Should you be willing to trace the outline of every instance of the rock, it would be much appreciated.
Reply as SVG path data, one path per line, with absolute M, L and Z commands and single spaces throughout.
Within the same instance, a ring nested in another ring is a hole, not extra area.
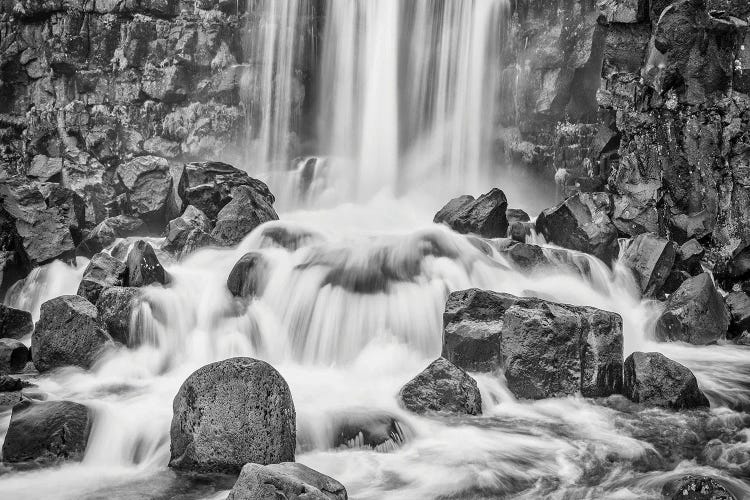
M 127 276 L 127 268 L 123 262 L 105 253 L 99 253 L 93 256 L 84 272 L 77 294 L 85 298 L 93 304 L 96 304 L 102 291 L 114 286 L 122 286 Z
M 473 415 L 480 415 L 482 411 L 481 396 L 476 381 L 463 370 L 441 357 L 434 361 L 423 371 L 401 388 L 399 395 L 400 403 L 407 409 L 415 413 L 436 412 L 442 412 Z
M 118 238 L 124 238 L 134 236 L 144 231 L 144 222 L 137 218 L 124 215 L 118 215 L 118 216 L 107 218 L 95 227 L 86 235 L 81 243 L 76 250 L 77 254 L 83 256 L 90 257 L 100 252 L 110 246 Z
M 504 192 L 494 187 L 490 192 L 483 194 L 477 199 L 469 195 L 465 195 L 454 199 L 449 202 L 435 215 L 433 222 L 446 224 L 455 231 L 464 234 L 472 233 L 489 238 L 505 237 L 508 229 L 508 221 L 506 217 L 507 201 Z
M 735 343 L 738 345 L 746 346 L 750 346 L 750 331 L 744 331 L 740 336 L 735 339 Z
M 715 479 L 707 476 L 694 475 L 690 474 L 668 482 L 662 487 L 662 497 L 668 500 L 738 500 L 725 486 Z
M 642 233 L 631 240 L 626 247 L 621 258 L 621 262 L 632 270 L 643 296 L 648 297 L 654 297 L 660 292 L 673 267 L 675 260 L 675 249 L 671 242 L 652 233 Z
M 102 291 L 96 304 L 100 321 L 106 328 L 112 339 L 123 344 L 132 346 L 136 344 L 135 339 L 131 337 L 131 322 L 134 310 L 137 308 L 142 292 L 139 288 L 133 287 L 129 287 L 113 286 Z
M 745 332 L 750 331 L 750 295 L 743 291 L 736 291 L 728 294 L 724 299 L 730 314 L 730 322 L 727 335 L 730 339 L 739 337 Z
M 696 274 L 701 273 L 700 262 L 705 253 L 705 250 L 701 244 L 695 239 L 690 239 L 679 247 L 677 254 L 680 268 L 691 274 Z
M 524 211 L 520 209 L 508 208 L 506 211 L 506 218 L 511 225 L 514 222 L 530 222 L 530 216 Z
M 206 214 L 190 204 L 185 210 L 183 214 L 169 222 L 166 232 L 166 237 L 163 249 L 182 257 L 196 248 L 188 248 L 186 253 L 186 247 L 189 241 L 192 242 L 190 247 L 195 247 L 195 245 L 210 240 L 210 234 L 212 230 L 212 225 Z M 203 240 L 199 240 L 200 236 L 203 236 Z
M 166 285 L 170 281 L 168 273 L 162 267 L 151 245 L 143 240 L 138 240 L 133 246 L 127 258 L 127 285 L 131 287 L 140 287 L 149 285 L 155 283 Z
M 288 500 L 344 500 L 348 498 L 346 490 L 338 481 L 298 463 L 285 462 L 280 464 L 262 465 L 250 463 L 242 468 L 240 475 L 230 493 L 227 500 L 276 500 L 282 498 Z
M 294 460 L 296 434 L 294 405 L 286 382 L 276 370 L 267 363 L 249 358 L 232 358 L 204 366 L 189 376 L 176 395 L 173 406 L 174 412 L 171 428 L 171 457 L 169 465 L 176 469 L 207 473 L 214 472 L 237 474 L 246 463 L 270 464 Z
M 21 372 L 30 360 L 30 354 L 28 349 L 24 344 L 17 340 L 11 339 L 0 339 L 0 375 L 12 374 Z
M 118 178 L 126 190 L 128 202 L 132 215 L 139 218 L 156 231 L 161 231 L 171 214 L 175 211 L 173 196 L 173 184 L 169 164 L 166 159 L 155 156 L 141 156 L 120 165 L 117 169 Z
M 51 464 L 62 461 L 80 461 L 83 457 L 87 445 L 92 422 L 92 415 L 86 406 L 68 401 L 33 402 L 23 401 L 13 407 L 10 423 L 2 449 L 3 460 L 8 463 L 35 462 L 39 464 Z
M 543 211 L 537 219 L 536 224 L 537 231 L 549 242 L 567 248 L 594 255 L 609 265 L 618 255 L 618 232 L 608 215 L 611 209 L 611 201 L 607 193 L 579 193 L 567 199 L 557 206 Z
M 369 409 L 358 408 L 339 410 L 333 417 L 331 423 L 333 431 L 333 440 L 332 444 L 334 448 L 369 448 L 379 451 L 391 451 L 401 446 L 407 439 L 411 430 L 393 414 L 376 409 Z
M 232 192 L 232 200 L 218 213 L 216 223 L 211 235 L 218 243 L 224 246 L 232 246 L 237 244 L 258 226 L 269 221 L 278 220 L 278 216 L 270 203 L 268 203 L 267 198 L 261 195 L 257 191 L 246 186 L 238 186 Z
M 18 378 L 17 378 L 4 375 L 0 377 L 0 392 L 10 392 L 19 391 L 27 387 L 33 385 Z
M 550 261 L 545 255 L 543 249 L 537 245 L 533 245 L 515 241 L 506 245 L 495 245 L 498 252 L 509 260 L 512 265 L 524 271 L 531 271 L 541 267 L 550 265 Z
M 20 339 L 33 332 L 34 326 L 31 313 L 27 311 L 17 309 L 0 304 L 0 338 L 5 338 Z
M 665 407 L 677 410 L 709 406 L 709 402 L 699 388 L 696 378 L 689 369 L 659 353 L 654 352 L 648 353 L 636 352 L 628 356 L 624 364 L 624 375 L 623 394 L 631 400 L 649 406 Z
M 250 252 L 241 257 L 230 272 L 227 281 L 227 287 L 232 295 L 236 297 L 252 297 L 262 295 L 268 280 L 269 267 L 262 254 L 255 252 Z
M 730 315 L 722 297 L 716 289 L 710 275 L 706 272 L 684 281 L 677 290 L 669 297 L 664 311 L 657 321 L 655 332 L 656 340 L 665 341 L 681 341 L 699 345 L 704 345 L 717 341 L 726 335 L 730 321 Z
M 50 300 L 42 304 L 40 318 L 32 335 L 31 346 L 32 359 L 38 371 L 43 372 L 55 368 L 72 365 L 87 369 L 91 367 L 102 351 L 112 344 L 112 339 L 99 322 L 96 307 L 84 298 L 77 295 L 64 295 Z
M 32 160 L 29 168 L 26 172 L 27 176 L 35 178 L 41 181 L 46 181 L 59 182 L 61 176 L 63 163 L 61 158 L 51 158 L 41 154 L 35 156 Z
M 510 223 L 508 230 L 508 237 L 516 241 L 523 243 L 527 242 L 527 238 L 531 236 L 533 230 L 535 230 L 535 224 L 528 222 L 522 222 L 517 221 Z

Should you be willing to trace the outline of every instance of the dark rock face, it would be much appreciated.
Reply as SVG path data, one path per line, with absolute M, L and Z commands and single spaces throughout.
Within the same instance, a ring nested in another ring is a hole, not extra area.
M 263 294 L 268 278 L 268 265 L 262 254 L 255 252 L 250 252 L 241 257 L 231 271 L 227 280 L 227 287 L 232 295 L 238 297 L 251 297 Z
M 131 338 L 130 325 L 133 312 L 137 307 L 142 293 L 138 288 L 114 286 L 102 291 L 96 304 L 100 322 L 104 325 L 112 339 L 126 345 L 134 345 L 136 339 Z
M 435 216 L 433 222 L 446 224 L 455 231 L 464 234 L 472 233 L 489 238 L 505 237 L 508 229 L 508 221 L 506 217 L 507 201 L 505 194 L 500 189 L 494 188 L 489 192 L 484 194 L 475 200 L 473 196 L 466 195 L 450 200 Z
M 169 282 L 169 276 L 160 263 L 151 245 L 143 240 L 138 240 L 133 247 L 128 255 L 126 263 L 127 267 L 127 285 L 131 287 L 141 287 L 156 283 L 164 285 Z
M 167 226 L 165 243 L 163 249 L 168 251 L 176 255 L 180 258 L 190 253 L 204 244 L 212 241 L 210 234 L 213 228 L 212 224 L 206 215 L 194 206 L 190 205 L 185 210 L 182 215 L 170 221 Z
M 727 338 L 736 338 L 740 336 L 745 332 L 750 330 L 750 296 L 746 293 L 742 291 L 736 291 L 728 294 L 725 298 L 725 302 L 730 313 L 730 322 L 729 329 L 727 333 Z
M 249 358 L 233 358 L 205 366 L 192 374 L 183 384 L 174 400 L 174 414 L 171 427 L 171 455 L 170 466 L 177 469 L 199 472 L 217 472 L 237 474 L 246 463 L 270 464 L 294 460 L 296 430 L 294 405 L 287 384 L 278 372 L 267 363 Z
M 103 350 L 112 344 L 112 339 L 99 322 L 96 307 L 84 298 L 77 295 L 56 297 L 42 304 L 40 318 L 32 335 L 31 349 L 33 362 L 37 369 L 42 372 L 55 368 L 71 365 L 89 369 Z
M 512 265 L 524 271 L 532 271 L 551 264 L 549 260 L 545 255 L 543 249 L 537 245 L 532 245 L 517 241 L 503 242 L 503 240 L 498 240 L 495 247 L 499 253 L 507 258 Z
M 31 462 L 42 464 L 50 464 L 62 461 L 80 461 L 85 451 L 92 423 L 92 417 L 86 406 L 69 401 L 31 402 L 25 401 L 14 406 L 9 427 L 2 449 L 3 460 L 8 463 Z
M 76 250 L 78 255 L 90 257 L 100 252 L 112 244 L 118 238 L 123 238 L 137 235 L 144 230 L 144 223 L 140 219 L 130 216 L 120 215 L 115 217 L 107 218 L 91 230 L 85 237 Z
M 331 425 L 333 429 L 333 442 L 331 443 L 334 448 L 369 448 L 379 451 L 391 451 L 399 447 L 408 439 L 411 429 L 391 413 L 375 409 L 356 408 L 338 411 L 332 419 Z
M 643 295 L 647 297 L 653 297 L 661 290 L 671 271 L 675 261 L 675 249 L 671 242 L 652 233 L 643 233 L 632 239 L 626 247 L 622 256 L 622 262 L 632 270 Z
M 633 401 L 644 405 L 664 407 L 678 410 L 684 409 L 709 406 L 709 402 L 699 388 L 695 377 L 689 369 L 659 353 L 651 353 L 635 352 L 625 360 L 623 394 Z
M 34 328 L 32 317 L 30 312 L 13 308 L 0 304 L 0 338 L 5 338 L 20 339 L 32 332 Z
M 12 374 L 21 372 L 30 360 L 30 354 L 28 349 L 22 342 L 12 339 L 0 339 L 0 375 Z
M 131 215 L 139 218 L 159 231 L 163 228 L 167 221 L 169 215 L 175 211 L 172 194 L 173 188 L 169 165 L 166 159 L 155 156 L 141 156 L 120 165 L 117 169 L 117 176 L 124 187 Z
M 220 245 L 231 246 L 238 244 L 247 235 L 260 225 L 268 221 L 278 220 L 278 216 L 266 197 L 262 192 L 247 186 L 237 186 L 232 192 L 233 199 L 218 213 L 215 226 L 211 235 Z
M 96 304 L 102 291 L 114 286 L 122 286 L 127 276 L 127 268 L 123 262 L 105 253 L 99 253 L 93 256 L 83 275 L 77 294 L 85 298 L 93 304 Z
M 473 415 L 478 415 L 482 414 L 481 397 L 476 381 L 463 370 L 457 367 L 447 360 L 441 357 L 434 361 L 423 371 L 405 385 L 399 392 L 399 400 L 405 408 L 416 413 L 435 412 L 442 412 Z
M 280 464 L 262 465 L 250 463 L 243 467 L 239 477 L 228 497 L 228 500 L 275 500 L 282 498 L 289 500 L 347 500 L 348 496 L 345 487 L 337 481 L 299 463 L 285 462 Z
M 717 341 L 726 335 L 730 321 L 730 315 L 723 299 L 716 289 L 708 273 L 704 273 L 688 279 L 670 296 L 663 314 L 659 317 L 655 331 L 656 338 L 661 341 L 682 341 L 699 345 L 707 344 Z
M 662 489 L 662 497 L 669 500 L 738 500 L 725 486 L 715 479 L 707 476 L 700 476 L 699 475 L 686 475 L 679 479 L 666 483 Z

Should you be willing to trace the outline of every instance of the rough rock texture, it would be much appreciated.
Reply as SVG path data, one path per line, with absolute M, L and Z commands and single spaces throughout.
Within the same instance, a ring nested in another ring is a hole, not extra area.
M 707 344 L 717 341 L 726 335 L 730 321 L 730 315 L 722 297 L 716 289 L 708 273 L 702 273 L 683 282 L 677 290 L 669 297 L 664 311 L 657 321 L 655 332 L 656 338 L 661 341 L 682 341 L 699 345 Z
M 184 382 L 174 400 L 174 414 L 171 427 L 171 459 L 169 465 L 173 468 L 198 472 L 219 472 L 237 474 L 246 463 L 270 464 L 294 460 L 296 430 L 294 405 L 286 382 L 276 370 L 265 362 L 247 358 L 232 358 L 204 366 L 195 372 Z
M 268 265 L 263 255 L 257 252 L 249 252 L 239 259 L 232 269 L 227 280 L 227 287 L 232 295 L 238 297 L 250 297 L 261 295 L 267 283 L 269 270 Z
M 435 412 L 442 412 L 473 415 L 478 415 L 482 413 L 481 396 L 475 380 L 463 370 L 441 357 L 434 361 L 424 370 L 400 389 L 399 396 L 400 403 L 407 409 L 416 413 Z
M 348 496 L 345 488 L 341 483 L 302 464 L 290 462 L 267 465 L 248 464 L 243 467 L 239 477 L 226 500 L 275 500 L 282 498 L 289 500 L 347 500 Z
M 135 345 L 137 340 L 131 336 L 130 326 L 134 310 L 137 308 L 142 293 L 139 288 L 114 286 L 114 287 L 108 288 L 101 293 L 96 304 L 100 322 L 104 325 L 112 339 L 123 344 L 130 345 Z
M 636 352 L 628 356 L 624 365 L 624 375 L 623 394 L 633 401 L 644 405 L 665 407 L 673 409 L 684 409 L 709 406 L 709 402 L 699 388 L 695 377 L 689 369 L 659 353 L 654 352 L 648 353 Z
M 17 340 L 11 339 L 0 339 L 0 375 L 4 375 L 21 372 L 30 360 L 30 354 L 28 349 L 24 344 Z
M 731 339 L 740 337 L 745 332 L 750 332 L 750 295 L 742 291 L 730 292 L 725 298 L 725 302 L 730 313 L 730 322 L 729 329 L 726 336 Z
M 472 233 L 489 238 L 506 237 L 508 228 L 508 221 L 506 217 L 507 201 L 505 194 L 499 188 L 495 188 L 476 199 L 472 196 L 466 195 L 451 200 L 434 216 L 434 223 L 444 223 L 457 232 L 464 234 Z
M 133 287 L 141 287 L 156 283 L 164 285 L 169 282 L 169 275 L 162 267 L 151 245 L 143 240 L 138 240 L 133 246 L 127 258 L 127 276 L 126 285 Z
M 178 217 L 170 221 L 167 226 L 166 231 L 165 243 L 162 248 L 174 254 L 179 258 L 188 254 L 198 248 L 201 243 L 206 243 L 211 241 L 210 234 L 213 228 L 213 226 L 207 216 L 197 208 L 192 205 L 188 205 L 184 212 Z
M 391 451 L 401 446 L 412 434 L 412 429 L 392 413 L 373 408 L 355 408 L 349 409 L 337 410 L 331 419 L 332 437 L 331 447 L 336 448 L 369 448 L 381 451 Z
M 75 251 L 79 255 L 90 257 L 100 252 L 111 245 L 118 238 L 122 238 L 134 236 L 144 230 L 144 223 L 139 219 L 134 217 L 123 215 L 119 215 L 104 220 L 92 229 L 84 238 Z
M 652 297 L 660 292 L 674 265 L 676 252 L 671 242 L 652 233 L 642 233 L 634 238 L 629 242 L 622 255 L 621 261 L 632 270 L 643 296 Z
M 127 212 L 131 215 L 139 218 L 157 231 L 161 231 L 166 223 L 178 208 L 174 205 L 173 184 L 168 161 L 163 158 L 155 156 L 140 156 L 117 167 L 116 174 L 125 191 L 125 202 L 127 206 Z
M 722 483 L 715 479 L 707 476 L 700 476 L 691 474 L 672 481 L 667 482 L 662 489 L 662 497 L 669 500 L 739 500 Z
M 278 220 L 278 216 L 268 198 L 262 192 L 247 186 L 238 186 L 232 190 L 232 199 L 217 215 L 216 222 L 211 235 L 219 244 L 226 246 L 236 245 L 254 229 L 265 222 Z
M 31 462 L 42 464 L 48 464 L 66 460 L 73 461 L 80 461 L 85 451 L 92 423 L 92 415 L 86 406 L 68 401 L 29 402 L 25 401 L 14 406 L 9 427 L 2 449 L 3 460 L 8 463 Z
M 115 286 L 122 286 L 127 276 L 127 268 L 123 262 L 105 253 L 99 253 L 93 256 L 84 272 L 77 294 L 85 298 L 93 304 L 96 304 L 101 293 L 108 288 Z
M 34 328 L 32 317 L 30 312 L 13 308 L 0 304 L 0 338 L 6 338 L 19 339 L 31 333 Z
M 55 368 L 71 365 L 89 369 L 105 348 L 112 344 L 112 339 L 100 324 L 96 307 L 84 298 L 77 295 L 67 295 L 52 299 L 42 304 L 40 318 L 32 335 L 31 348 L 33 362 L 37 369 L 42 372 Z

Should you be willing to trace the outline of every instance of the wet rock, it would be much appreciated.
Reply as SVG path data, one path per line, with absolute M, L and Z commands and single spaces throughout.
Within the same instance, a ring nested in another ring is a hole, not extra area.
M 407 409 L 416 413 L 435 412 L 442 412 L 473 415 L 480 415 L 482 411 L 481 396 L 476 381 L 463 370 L 457 367 L 447 360 L 441 357 L 434 361 L 423 371 L 401 388 L 399 395 L 400 403 Z
M 522 270 L 529 271 L 537 269 L 541 267 L 550 265 L 550 261 L 545 255 L 543 249 L 537 245 L 533 245 L 519 242 L 514 242 L 507 245 L 496 245 L 498 252 L 509 260 L 511 264 Z
M 141 156 L 120 165 L 117 169 L 117 176 L 126 190 L 128 204 L 132 215 L 141 219 L 154 230 L 161 231 L 171 214 L 176 210 L 173 200 L 172 178 L 170 174 L 169 164 L 166 159 L 155 156 Z
M 725 302 L 730 313 L 730 322 L 727 334 L 727 337 L 731 339 L 740 337 L 745 332 L 750 331 L 750 295 L 742 291 L 736 291 L 728 294 L 725 298 Z
M 693 275 L 701 272 L 700 262 L 706 252 L 704 248 L 696 239 L 691 239 L 681 245 L 678 249 L 677 255 L 680 268 Z
M 476 199 L 472 196 L 466 195 L 450 200 L 435 216 L 433 222 L 446 224 L 455 231 L 464 234 L 475 234 L 489 238 L 506 237 L 508 228 L 508 221 L 506 217 L 507 201 L 504 192 L 494 187 L 490 192 L 484 194 Z
M 169 222 L 166 232 L 166 237 L 163 249 L 182 257 L 201 247 L 205 243 L 213 241 L 210 235 L 213 228 L 211 222 L 205 214 L 194 206 L 190 205 L 185 210 L 182 215 Z
M 399 447 L 407 440 L 411 430 L 395 416 L 388 412 L 384 412 L 376 409 L 349 409 L 339 411 L 332 420 L 333 434 L 333 447 L 356 448 L 371 448 L 377 451 L 391 451 Z
M 5 338 L 20 339 L 32 332 L 34 328 L 32 317 L 30 312 L 13 308 L 0 303 L 0 338 Z
M 14 377 L 4 375 L 0 377 L 0 392 L 10 392 L 19 391 L 23 389 L 32 385 L 30 383 Z
M 726 335 L 730 321 L 730 315 L 722 297 L 716 289 L 708 273 L 702 273 L 683 282 L 677 290 L 669 297 L 664 311 L 657 321 L 655 332 L 656 338 L 661 341 L 681 341 L 699 345 L 704 345 L 717 341 Z
M 31 402 L 24 401 L 13 407 L 10 423 L 2 449 L 3 460 L 8 463 L 34 462 L 40 464 L 51 464 L 63 461 L 80 461 L 83 457 L 87 444 L 92 423 L 92 415 L 86 406 L 68 401 Z
M 115 286 L 122 286 L 127 276 L 127 268 L 123 262 L 105 253 L 99 253 L 93 256 L 84 272 L 77 294 L 85 298 L 93 304 L 96 304 L 102 291 Z
M 286 382 L 276 370 L 265 362 L 249 358 L 233 358 L 204 366 L 192 374 L 182 385 L 173 403 L 174 414 L 171 427 L 171 452 L 170 467 L 197 472 L 217 472 L 237 474 L 246 463 L 270 464 L 294 460 L 296 430 L 294 405 Z
M 131 321 L 133 316 L 133 312 L 137 307 L 143 292 L 138 288 L 134 287 L 129 287 L 113 286 L 102 291 L 96 304 L 100 321 L 104 325 L 112 339 L 126 345 L 136 345 L 136 339 L 131 337 Z
M 77 248 L 76 253 L 83 256 L 90 257 L 100 252 L 110 246 L 118 238 L 124 238 L 136 235 L 144 231 L 144 223 L 139 219 L 134 217 L 123 215 L 119 215 L 106 219 L 92 229 L 84 238 Z
M 99 322 L 96 307 L 84 298 L 77 295 L 67 295 L 54 298 L 42 304 L 40 318 L 32 335 L 31 346 L 32 359 L 37 369 L 42 372 L 55 368 L 72 365 L 87 369 L 91 367 L 103 350 L 112 344 L 112 339 Z
M 255 252 L 250 252 L 241 257 L 231 271 L 227 280 L 227 287 L 232 295 L 238 297 L 251 297 L 262 295 L 267 283 L 269 270 L 268 264 L 262 254 Z
M 143 240 L 138 240 L 133 246 L 128 255 L 126 263 L 127 267 L 127 280 L 126 284 L 131 287 L 141 287 L 156 283 L 163 285 L 168 284 L 170 280 L 169 276 L 160 263 L 151 245 Z
M 222 246 L 233 246 L 240 242 L 257 227 L 266 222 L 278 220 L 278 216 L 266 197 L 262 195 L 257 191 L 246 186 L 238 186 L 232 192 L 232 201 L 225 205 L 218 214 L 215 226 L 210 235 Z
M 662 497 L 669 500 L 738 500 L 726 487 L 717 480 L 707 476 L 691 475 L 667 482 L 662 489 Z
M 0 339 L 0 375 L 4 375 L 16 373 L 20 373 L 30 360 L 30 354 L 28 349 L 24 344 L 17 340 L 11 339 Z
M 638 284 L 643 295 L 647 297 L 654 297 L 660 292 L 673 267 L 675 260 L 675 249 L 671 242 L 652 233 L 642 233 L 631 240 L 628 244 L 623 253 L 621 260 L 626 266 L 632 270 Z
M 623 394 L 633 401 L 649 406 L 656 406 L 669 408 L 677 410 L 709 406 L 709 402 L 698 386 L 696 378 L 689 369 L 659 353 L 653 352 L 649 353 L 635 352 L 625 360 Z
M 511 225 L 514 222 L 530 222 L 530 216 L 524 211 L 520 209 L 508 208 L 506 211 L 506 218 Z
M 740 336 L 735 339 L 735 343 L 738 345 L 746 346 L 750 346 L 750 331 L 744 331 Z
M 665 294 L 671 295 L 687 280 L 691 278 L 690 274 L 683 270 L 677 269 L 673 269 L 667 277 L 661 291 Z
M 268 465 L 248 464 L 243 467 L 238 479 L 229 495 L 227 500 L 276 500 L 280 498 L 291 500 L 346 500 L 348 496 L 345 487 L 337 481 L 302 464 L 290 462 Z

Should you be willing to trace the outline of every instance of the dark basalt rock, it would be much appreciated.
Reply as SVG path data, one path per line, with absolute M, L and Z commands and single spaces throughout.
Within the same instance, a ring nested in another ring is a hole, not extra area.
M 96 304 L 101 293 L 108 288 L 116 286 L 122 286 L 127 277 L 127 268 L 123 262 L 105 253 L 99 253 L 93 256 L 83 275 L 77 294 L 85 298 L 93 304 Z
M 705 254 L 705 249 L 697 240 L 691 239 L 681 245 L 678 250 L 677 255 L 677 260 L 679 267 L 692 275 L 701 273 L 700 262 Z
M 652 233 L 642 233 L 631 240 L 624 250 L 621 261 L 632 270 L 643 295 L 647 297 L 654 297 L 660 292 L 674 265 L 676 252 L 671 242 Z
M 447 360 L 441 357 L 434 361 L 423 371 L 401 388 L 399 395 L 400 403 L 407 409 L 416 413 L 435 412 L 442 412 L 473 415 L 480 415 L 482 411 L 481 395 L 475 380 L 463 370 L 457 367 Z
M 269 465 L 249 464 L 244 466 L 237 481 L 226 500 L 276 500 L 282 498 L 288 500 L 347 500 L 348 496 L 345 488 L 341 483 L 302 464 L 290 462 Z
M 33 386 L 32 384 L 17 378 L 5 375 L 0 376 L 0 392 L 10 392 L 19 391 L 27 387 Z
M 139 219 L 134 217 L 123 215 L 107 218 L 95 227 L 86 235 L 81 243 L 76 250 L 77 254 L 83 256 L 90 257 L 110 246 L 118 238 L 124 238 L 136 235 L 144 231 L 144 223 Z
M 131 319 L 134 311 L 137 308 L 142 292 L 139 288 L 133 287 L 125 287 L 115 286 L 102 291 L 96 304 L 100 321 L 106 328 L 112 339 L 126 345 L 136 345 L 138 339 L 132 338 L 130 328 Z
M 0 375 L 12 374 L 21 372 L 30 360 L 30 354 L 28 349 L 24 344 L 17 340 L 11 339 L 0 339 Z
M 390 451 L 401 446 L 411 435 L 412 430 L 395 416 L 390 413 L 375 409 L 366 409 L 351 409 L 338 411 L 332 420 L 333 436 L 333 447 L 356 448 L 370 448 L 380 451 Z
M 165 242 L 162 248 L 176 255 L 181 258 L 198 248 L 204 243 L 212 241 L 210 234 L 213 228 L 211 222 L 205 214 L 194 206 L 189 205 L 182 215 L 170 221 L 167 227 Z
M 169 465 L 176 469 L 206 473 L 216 472 L 238 474 L 246 463 L 270 464 L 294 460 L 296 434 L 294 405 L 286 382 L 276 370 L 267 363 L 249 358 L 232 358 L 204 366 L 189 376 L 180 389 L 173 403 L 174 414 L 171 427 L 171 457 Z
M 725 298 L 725 302 L 730 313 L 730 322 L 727 337 L 731 339 L 740 337 L 745 332 L 750 331 L 750 295 L 743 291 L 736 291 L 728 294 Z
M 14 406 L 9 426 L 2 449 L 3 460 L 8 463 L 36 462 L 38 464 L 51 464 L 63 461 L 80 461 L 83 457 L 87 444 L 92 423 L 91 413 L 86 406 L 68 401 L 34 402 L 24 401 Z
M 269 270 L 268 265 L 262 254 L 255 252 L 250 252 L 241 257 L 231 271 L 227 280 L 227 287 L 232 295 L 238 297 L 251 297 L 262 295 L 264 289 L 267 283 Z
M 257 227 L 266 222 L 278 220 L 278 216 L 272 206 L 267 197 L 260 194 L 255 190 L 247 186 L 238 186 L 232 192 L 232 200 L 218 213 L 215 226 L 211 235 L 218 243 L 224 246 L 234 246 Z
M 495 247 L 499 253 L 507 258 L 512 265 L 524 271 L 531 271 L 542 267 L 551 265 L 550 261 L 545 255 L 543 249 L 537 245 L 533 245 L 515 241 L 497 240 Z
M 668 482 L 662 488 L 662 497 L 668 500 L 739 500 L 724 485 L 714 478 L 690 474 Z
M 141 156 L 120 165 L 117 169 L 117 175 L 126 192 L 130 214 L 141 219 L 154 229 L 160 231 L 166 223 L 169 217 L 176 210 L 173 199 L 173 184 L 169 164 L 166 159 L 155 156 Z
M 127 279 L 126 284 L 131 287 L 140 287 L 149 285 L 155 283 L 165 285 L 169 283 L 170 279 L 168 274 L 161 265 L 151 245 L 143 240 L 138 240 L 133 247 L 128 255 L 126 263 L 127 267 Z
M 40 318 L 32 335 L 31 348 L 32 357 L 35 367 L 41 372 L 60 367 L 72 365 L 87 369 L 91 367 L 102 351 L 112 344 L 112 339 L 99 322 L 96 307 L 85 299 L 77 295 L 68 295 L 54 298 L 42 304 Z
M 32 317 L 30 312 L 13 308 L 0 304 L 0 338 L 5 338 L 20 339 L 32 332 L 34 328 Z
M 633 401 L 649 406 L 656 406 L 669 408 L 677 410 L 709 406 L 709 402 L 699 388 L 695 377 L 689 369 L 659 353 L 651 353 L 635 352 L 625 360 L 623 394 Z
M 514 222 L 530 222 L 530 216 L 525 211 L 520 209 L 508 208 L 506 211 L 506 218 L 511 225 Z
M 682 341 L 698 345 L 710 344 L 726 336 L 730 321 L 730 315 L 722 297 L 716 289 L 708 273 L 702 273 L 683 282 L 677 290 L 668 299 L 664 313 L 658 319 L 655 331 L 656 338 L 661 341 Z
M 466 195 L 450 200 L 435 216 L 433 222 L 445 224 L 458 233 L 467 234 L 475 234 L 489 238 L 506 237 L 508 228 L 508 221 L 506 217 L 507 201 L 504 192 L 494 187 L 490 192 L 484 194 L 475 200 L 473 196 Z

